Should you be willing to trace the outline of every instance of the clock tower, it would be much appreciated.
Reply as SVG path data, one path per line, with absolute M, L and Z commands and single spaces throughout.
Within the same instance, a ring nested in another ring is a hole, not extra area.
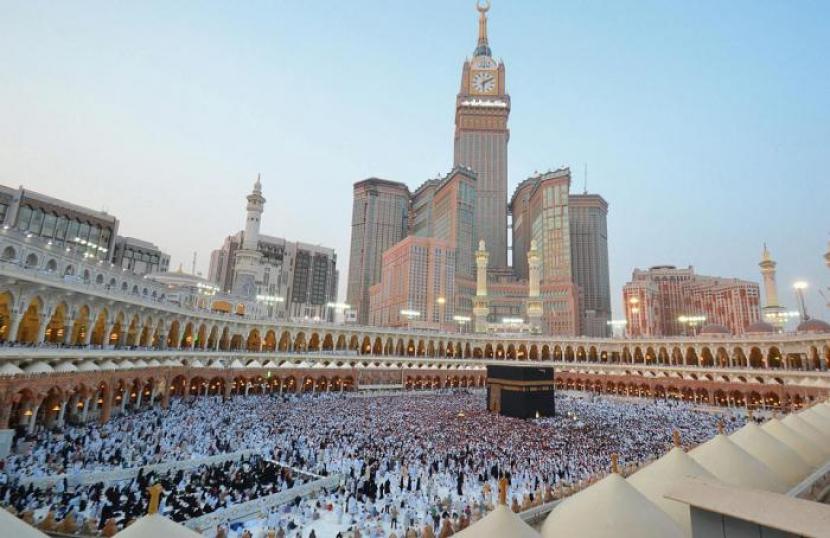
M 479 12 L 479 31 L 478 42 L 472 58 L 464 62 L 460 89 L 456 102 L 454 149 L 454 165 L 470 167 L 477 173 L 477 198 L 475 227 L 477 239 L 484 240 L 489 250 L 489 268 L 507 269 L 507 146 L 509 138 L 507 123 L 510 110 L 510 98 L 506 92 L 504 63 L 493 60 L 487 37 L 487 12 L 490 7 L 490 0 L 483 4 L 479 1 L 476 8 Z

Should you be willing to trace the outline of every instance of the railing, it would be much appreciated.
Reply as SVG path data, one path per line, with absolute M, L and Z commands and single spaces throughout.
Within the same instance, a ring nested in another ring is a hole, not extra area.
M 324 488 L 330 488 L 340 484 L 341 478 L 338 474 L 303 484 L 280 492 L 215 511 L 205 515 L 185 521 L 185 526 L 201 533 L 209 529 L 214 529 L 220 524 L 242 521 L 266 514 L 273 507 L 290 502 L 297 497 L 304 497 L 312 494 Z
M 37 488 L 42 488 L 51 486 L 62 480 L 66 479 L 70 486 L 95 484 L 101 482 L 105 484 L 133 479 L 141 469 L 145 473 L 152 472 L 162 474 L 172 471 L 191 469 L 204 465 L 211 465 L 241 458 L 246 458 L 259 452 L 255 450 L 243 450 L 201 458 L 167 462 L 142 466 L 98 471 L 90 471 L 78 473 L 67 473 L 57 474 L 40 477 L 21 477 L 19 481 L 24 485 L 31 485 Z

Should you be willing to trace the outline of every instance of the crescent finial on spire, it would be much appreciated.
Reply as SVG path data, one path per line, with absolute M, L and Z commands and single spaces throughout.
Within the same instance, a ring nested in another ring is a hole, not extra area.
M 491 4 L 490 0 L 484 0 L 483 4 L 481 0 L 477 0 L 476 6 L 478 11 L 483 14 L 487 12 L 490 8 Z

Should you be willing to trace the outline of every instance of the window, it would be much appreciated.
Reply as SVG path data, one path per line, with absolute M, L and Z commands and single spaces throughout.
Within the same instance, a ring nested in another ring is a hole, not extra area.
M 23 231 L 27 231 L 32 214 L 32 209 L 28 206 L 21 206 L 17 219 L 17 226 L 18 230 Z

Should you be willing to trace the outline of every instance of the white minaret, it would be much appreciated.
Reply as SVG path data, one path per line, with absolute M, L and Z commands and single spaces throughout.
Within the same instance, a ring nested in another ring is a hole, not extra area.
M 779 304 L 777 290 L 776 277 L 776 263 L 772 258 L 765 243 L 762 255 L 762 260 L 759 264 L 764 282 L 765 296 L 765 305 L 762 309 L 763 319 L 770 323 L 779 330 L 783 329 L 786 320 L 783 316 L 784 308 Z
M 477 280 L 476 295 L 473 302 L 474 326 L 475 332 L 482 333 L 487 331 L 489 310 L 487 293 L 487 270 L 489 255 L 486 249 L 484 240 L 480 240 L 479 244 L 479 248 L 475 253 L 477 272 Z
M 247 196 L 248 203 L 246 207 L 247 212 L 245 230 L 243 240 L 242 249 L 249 250 L 257 250 L 261 223 L 261 217 L 264 211 L 265 198 L 262 195 L 260 174 L 258 174 L 252 193 Z
M 530 247 L 527 254 L 528 262 L 528 298 L 526 308 L 529 324 L 533 333 L 540 333 L 542 328 L 543 306 L 543 301 L 540 300 L 540 268 L 541 262 L 535 240 L 531 240 Z
M 261 280 L 260 276 L 262 254 L 258 251 L 258 247 L 261 218 L 264 208 L 265 199 L 262 195 L 260 176 L 259 173 L 252 192 L 247 197 L 247 211 L 245 227 L 241 248 L 236 252 L 235 258 L 233 292 L 240 296 L 252 299 L 257 293 L 257 282 Z

